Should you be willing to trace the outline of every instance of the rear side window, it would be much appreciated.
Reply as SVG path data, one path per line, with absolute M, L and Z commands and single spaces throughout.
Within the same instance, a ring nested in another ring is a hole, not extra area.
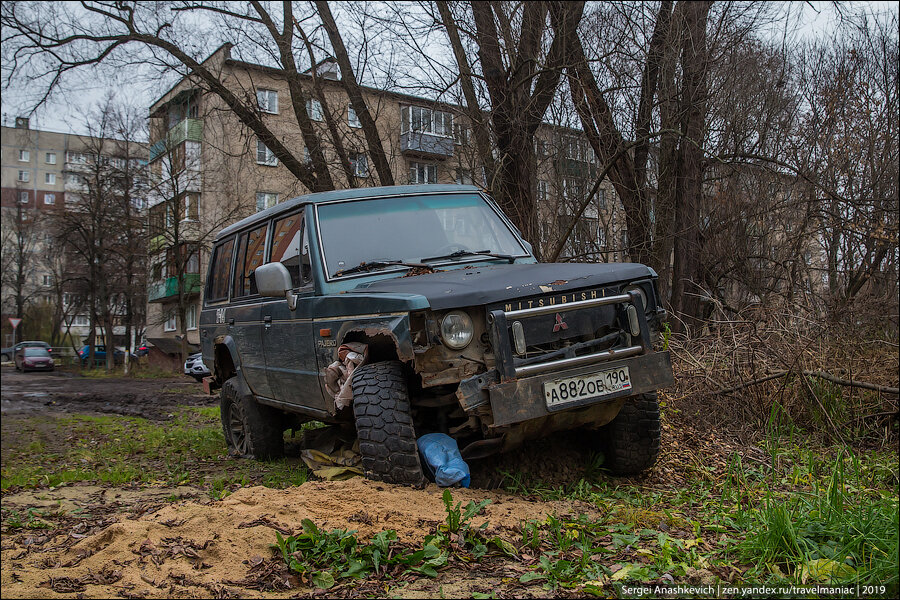
M 300 287 L 310 282 L 310 272 L 308 256 L 308 252 L 305 246 L 301 247 L 301 242 L 305 240 L 305 232 L 303 212 L 284 217 L 274 223 L 271 257 L 271 262 L 281 262 L 287 269 L 291 275 L 293 288 Z
M 255 278 L 251 276 L 255 269 L 264 263 L 265 246 L 267 226 L 263 226 L 241 235 L 237 251 L 233 296 L 235 298 L 252 295 L 257 293 Z
M 232 238 L 215 249 L 207 292 L 207 302 L 213 302 L 227 299 L 229 279 L 233 255 L 234 243 L 234 239 Z

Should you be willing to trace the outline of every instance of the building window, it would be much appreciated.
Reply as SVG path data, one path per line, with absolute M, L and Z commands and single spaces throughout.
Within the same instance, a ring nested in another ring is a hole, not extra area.
M 358 177 L 368 177 L 368 165 L 366 153 L 351 153 L 349 157 L 353 174 Z
M 306 107 L 307 113 L 310 119 L 316 121 L 323 121 L 323 113 L 322 109 L 321 104 L 318 100 L 314 99 L 308 99 L 306 103 Z
M 197 330 L 197 306 L 193 304 L 187 308 L 185 318 L 186 322 L 187 330 Z
M 355 128 L 361 128 L 361 123 L 352 104 L 348 106 L 348 126 Z
M 82 164 L 86 164 L 87 160 L 87 156 L 83 153 L 73 152 L 70 151 L 66 153 L 66 161 L 71 163 Z
M 466 169 L 458 169 L 457 172 L 456 183 L 462 185 L 472 185 L 473 181 L 471 171 Z
M 260 111 L 272 114 L 278 114 L 278 96 L 277 91 L 265 89 L 257 89 L 257 100 Z
M 72 325 L 77 326 L 89 326 L 89 320 L 87 316 L 83 315 L 76 315 L 72 321 Z
M 176 316 L 174 310 L 167 311 L 166 320 L 164 324 L 164 331 L 168 332 L 175 331 L 177 327 Z
M 256 207 L 257 211 L 261 211 L 267 208 L 269 208 L 277 204 L 278 200 L 278 195 L 274 193 L 258 192 L 256 195 Z
M 46 193 L 45 195 L 44 193 L 44 204 L 47 205 L 51 205 L 55 204 L 55 194 L 50 193 Z
M 18 181 L 21 182 L 29 182 L 30 178 L 30 172 L 26 170 L 19 170 L 18 173 Z
M 606 199 L 606 190 L 602 188 L 598 190 L 598 206 L 600 210 L 606 210 L 607 206 Z
M 24 204 L 28 203 L 29 199 L 29 193 L 26 191 L 21 191 L 19 194 L 19 202 L 20 204 Z
M 51 185 L 55 185 L 56 183 L 56 174 L 54 173 L 46 173 L 45 176 L 45 183 Z
M 46 164 L 54 165 L 57 164 L 56 153 L 52 152 L 47 152 L 45 155 L 45 160 Z
M 308 148 L 304 148 L 304 164 L 306 165 L 310 165 L 311 163 L 311 156 Z
M 598 245 L 599 248 L 606 248 L 606 232 L 604 228 L 600 226 L 597 231 L 597 235 Z
M 186 194 L 183 199 L 183 212 L 180 220 L 197 221 L 199 217 L 199 194 Z
M 537 199 L 542 202 L 547 200 L 549 195 L 549 185 L 547 181 L 543 180 L 539 180 L 537 187 Z
M 52 276 L 50 275 L 44 274 L 42 277 L 42 285 L 46 287 L 48 287 L 52 285 Z
M 401 133 L 414 132 L 428 133 L 445 137 L 453 137 L 453 118 L 451 113 L 442 111 L 438 111 L 423 107 L 417 106 L 405 106 L 401 108 Z
M 262 141 L 258 140 L 257 145 L 257 163 L 262 165 L 273 166 L 277 166 L 278 160 L 273 153 Z
M 410 167 L 409 171 L 410 175 L 410 184 L 437 184 L 437 165 L 424 163 L 410 162 Z
M 469 128 L 459 123 L 455 123 L 453 127 L 454 131 L 454 140 L 456 144 L 466 146 L 464 145 L 468 145 L 469 139 Z
M 19 156 L 18 160 L 21 162 L 29 162 L 30 160 L 30 152 L 27 150 L 19 150 Z

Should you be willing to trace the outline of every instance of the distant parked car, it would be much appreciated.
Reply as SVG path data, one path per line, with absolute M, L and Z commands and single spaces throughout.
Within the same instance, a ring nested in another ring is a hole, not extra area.
M 211 375 L 210 371 L 202 361 L 202 351 L 189 356 L 184 365 L 184 373 L 195 378 L 198 381 L 202 381 L 203 378 Z
M 95 365 L 104 365 L 107 357 L 105 345 L 96 345 L 94 352 L 94 361 Z M 87 362 L 89 359 L 89 345 L 84 345 L 78 352 L 80 358 L 83 366 L 86 366 Z M 113 354 L 114 360 L 114 364 L 123 364 L 124 362 L 125 352 L 116 348 Z M 137 357 L 133 354 L 131 354 L 131 359 L 135 361 Z
M 30 347 L 40 347 L 44 348 L 49 352 L 51 352 L 50 344 L 42 341 L 22 341 L 11 347 L 0 349 L 0 359 L 4 362 L 12 361 L 16 352 L 21 348 Z
M 25 372 L 32 370 L 45 370 L 52 371 L 54 368 L 54 362 L 48 349 L 40 346 L 25 346 L 16 351 L 15 356 L 15 363 L 16 369 Z
M 135 355 L 139 357 L 144 356 L 145 356 L 149 353 L 149 349 L 146 344 L 143 344 L 135 350 Z

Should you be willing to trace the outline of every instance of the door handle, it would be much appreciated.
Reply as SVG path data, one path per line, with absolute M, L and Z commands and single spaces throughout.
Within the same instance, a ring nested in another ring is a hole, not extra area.
M 273 318 L 269 315 L 265 315 L 263 321 L 264 319 L 265 328 L 267 329 L 271 327 L 272 319 Z

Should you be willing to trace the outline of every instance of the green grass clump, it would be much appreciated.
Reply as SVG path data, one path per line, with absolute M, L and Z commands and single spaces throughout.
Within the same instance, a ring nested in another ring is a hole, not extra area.
M 872 584 L 884 585 L 896 592 L 898 585 L 897 558 L 900 551 L 900 525 L 897 496 L 867 488 L 861 475 L 865 473 L 856 458 L 839 455 L 834 462 L 830 475 L 821 483 L 814 481 L 810 492 L 786 494 L 770 491 L 759 508 L 750 512 L 743 523 L 748 534 L 739 547 L 742 557 L 769 566 L 770 571 L 789 574 L 801 582 Z

